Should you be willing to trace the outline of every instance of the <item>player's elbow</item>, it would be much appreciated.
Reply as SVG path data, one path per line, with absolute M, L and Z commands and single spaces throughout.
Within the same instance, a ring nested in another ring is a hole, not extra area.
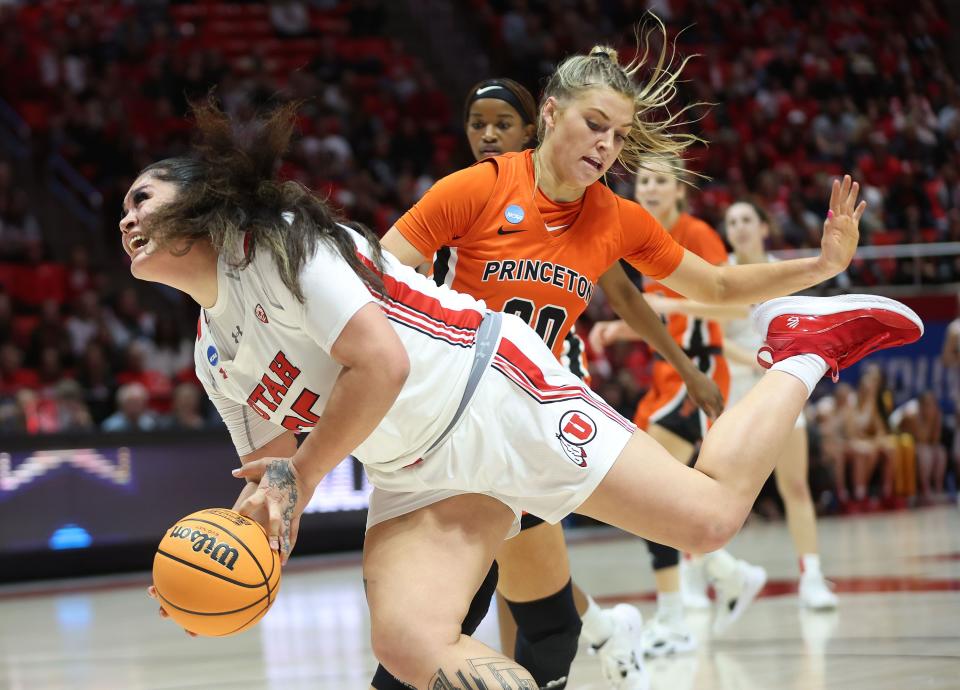
M 382 385 L 398 393 L 403 387 L 409 377 L 411 364 L 408 354 L 405 348 L 400 348 L 396 349 L 391 349 L 381 360 L 380 374 L 383 378 Z
M 690 296 L 694 299 L 709 304 L 721 304 L 726 302 L 729 297 L 729 282 L 727 274 L 723 266 L 710 266 L 706 279 L 698 283 L 698 291 L 702 293 L 697 296 Z

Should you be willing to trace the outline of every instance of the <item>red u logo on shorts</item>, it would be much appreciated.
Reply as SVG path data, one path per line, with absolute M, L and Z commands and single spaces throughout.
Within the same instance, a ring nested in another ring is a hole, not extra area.
M 561 420 L 560 428 L 561 433 L 565 440 L 576 445 L 582 445 L 590 441 L 596 434 L 596 427 L 593 421 L 583 413 L 576 411 L 572 411 L 564 414 Z

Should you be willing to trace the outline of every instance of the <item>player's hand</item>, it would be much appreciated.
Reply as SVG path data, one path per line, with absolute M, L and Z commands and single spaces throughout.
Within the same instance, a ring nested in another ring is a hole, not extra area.
M 682 375 L 687 388 L 688 395 L 695 404 L 707 414 L 710 419 L 715 420 L 724 411 L 724 398 L 719 388 L 713 379 L 709 377 L 695 367 L 692 367 Z
M 591 347 L 596 353 L 602 353 L 603 349 L 608 346 L 619 340 L 618 334 L 622 327 L 623 321 L 598 321 L 592 327 L 588 335 L 588 340 Z
M 313 487 L 307 487 L 299 474 L 291 458 L 262 458 L 248 463 L 233 471 L 233 476 L 253 481 L 258 481 L 257 488 L 236 507 L 236 511 L 261 523 L 267 533 L 271 548 L 279 551 L 282 564 L 286 564 L 297 539 L 300 517 L 313 492 Z
M 255 493 L 259 486 L 259 477 L 256 481 L 248 479 L 231 509 L 236 512 L 239 512 L 239 507 L 251 496 Z M 262 524 L 266 524 L 268 519 L 267 513 L 265 508 L 258 511 L 256 515 L 247 516 Z
M 148 596 L 155 600 L 159 601 L 159 597 L 156 590 L 155 586 L 151 585 L 147 589 Z M 162 604 L 159 608 L 159 614 L 161 618 L 169 618 L 169 615 L 163 607 Z M 188 636 L 195 637 L 197 636 L 197 634 L 187 630 L 184 631 Z
M 857 202 L 860 187 L 849 175 L 845 175 L 842 181 L 838 180 L 833 181 L 827 218 L 824 222 L 820 256 L 819 260 L 824 269 L 831 277 L 845 270 L 853 258 L 859 239 L 859 222 L 866 208 L 866 201 Z

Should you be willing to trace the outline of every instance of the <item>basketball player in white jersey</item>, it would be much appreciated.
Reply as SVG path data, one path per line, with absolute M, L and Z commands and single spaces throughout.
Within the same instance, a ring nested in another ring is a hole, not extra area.
M 459 631 L 467 607 L 503 539 L 515 534 L 523 509 L 554 523 L 574 511 L 692 552 L 715 551 L 739 529 L 814 385 L 828 371 L 837 372 L 875 349 L 915 341 L 923 327 L 913 312 L 895 301 L 869 296 L 777 299 L 764 304 L 754 316 L 769 349 L 770 370 L 738 405 L 722 414 L 705 439 L 696 468 L 684 467 L 561 367 L 537 334 L 516 317 L 487 311 L 483 303 L 437 286 L 379 249 L 373 235 L 338 224 L 323 201 L 298 184 L 272 178 L 294 125 L 294 108 L 281 108 L 245 145 L 233 140 L 233 122 L 210 105 L 194 109 L 201 140 L 194 157 L 161 160 L 142 171 L 126 196 L 120 228 L 134 277 L 181 289 L 200 304 L 196 365 L 203 384 L 225 418 L 244 467 L 234 473 L 247 481 L 236 507 L 262 521 L 285 562 L 295 542 L 300 516 L 320 480 L 350 452 L 362 462 L 373 485 L 363 559 L 374 653 L 391 673 L 415 688 L 452 689 L 470 683 L 512 690 L 536 688 L 526 669 Z M 864 203 L 857 204 L 858 187 L 848 178 L 834 184 L 820 257 L 766 265 L 716 267 L 674 248 L 666 231 L 649 238 L 657 257 L 675 256 L 676 267 L 663 281 L 690 299 L 759 302 L 815 284 L 844 269 L 854 254 Z M 598 133 L 599 177 L 613 164 L 622 142 Z M 298 449 L 295 431 L 313 429 Z

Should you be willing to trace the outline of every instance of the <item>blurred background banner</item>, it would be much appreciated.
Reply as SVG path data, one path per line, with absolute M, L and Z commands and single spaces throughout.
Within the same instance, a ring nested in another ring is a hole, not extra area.
M 232 506 L 243 484 L 229 473 L 238 463 L 232 443 L 224 432 L 192 432 L 141 434 L 61 434 L 3 440 L 0 462 L 0 581 L 18 580 L 43 573 L 55 575 L 68 574 L 56 566 L 58 558 L 70 561 L 70 575 L 111 572 L 124 567 L 127 560 L 143 569 L 164 532 L 177 518 L 203 507 Z M 329 475 L 318 489 L 302 522 L 301 532 L 305 551 L 360 547 L 369 487 L 357 461 L 350 458 Z

